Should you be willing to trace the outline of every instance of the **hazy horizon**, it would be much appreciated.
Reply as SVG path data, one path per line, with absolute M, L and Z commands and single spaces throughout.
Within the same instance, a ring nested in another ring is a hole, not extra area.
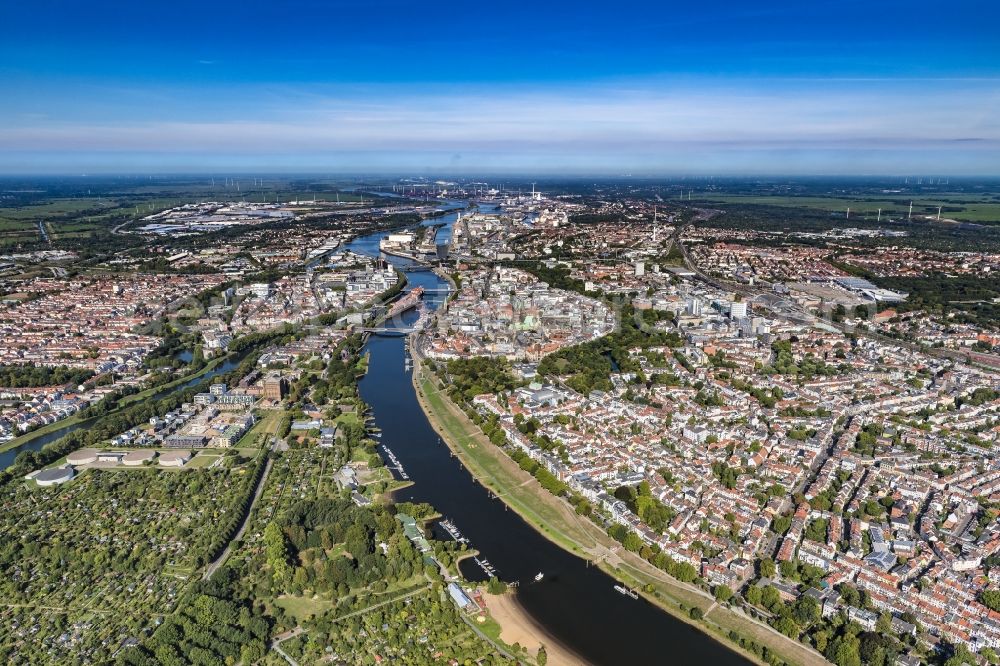
M 72 5 L 52 1 L 0 7 L 0 73 L 5 81 L 5 103 L 0 109 L 0 174 L 227 171 L 652 174 L 673 175 L 871 174 L 996 175 L 1000 168 L 1000 42 L 994 32 L 999 10 L 963 0 L 943 6 L 927 2 L 778 4 L 760 9 L 726 1 L 698 7 L 670 7 L 640 1 L 612 7 L 582 3 L 506 6 L 503 12 L 454 4 L 417 7 L 391 0 L 363 4 L 299 0 L 284 5 L 248 2 L 240 10 L 182 2 L 161 7 L 100 2 Z

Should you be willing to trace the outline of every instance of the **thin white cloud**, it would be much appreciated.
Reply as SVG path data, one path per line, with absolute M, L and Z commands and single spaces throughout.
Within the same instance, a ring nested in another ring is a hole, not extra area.
M 987 150 L 1000 156 L 1000 117 L 994 111 L 1000 101 L 1000 83 L 992 81 L 931 86 L 828 83 L 803 86 L 674 88 L 651 81 L 622 85 L 515 91 L 505 89 L 401 94 L 385 89 L 338 91 L 268 90 L 256 105 L 254 96 L 244 93 L 227 100 L 219 93 L 205 97 L 204 117 L 220 115 L 218 120 L 116 120 L 108 122 L 16 118 L 0 127 L 0 150 L 20 153 L 95 152 L 230 155 L 320 155 L 334 152 L 411 153 L 473 156 L 521 154 L 525 160 L 582 158 L 651 163 L 659 155 L 676 153 L 695 159 L 699 150 L 746 155 L 771 151 L 837 152 L 962 150 L 982 155 Z

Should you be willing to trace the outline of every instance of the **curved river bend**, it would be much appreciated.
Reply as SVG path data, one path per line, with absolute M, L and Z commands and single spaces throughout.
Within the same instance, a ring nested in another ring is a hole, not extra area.
M 502 580 L 523 582 L 517 593 L 518 603 L 559 642 L 580 656 L 581 662 L 605 665 L 636 664 L 745 664 L 750 662 L 698 630 L 674 618 L 642 599 L 634 600 L 614 591 L 615 579 L 549 541 L 475 481 L 433 430 L 417 401 L 409 372 L 404 368 L 404 339 L 400 337 L 372 337 L 366 346 L 371 353 L 368 373 L 360 382 L 361 397 L 372 407 L 375 420 L 383 435 L 381 443 L 390 447 L 414 483 L 396 494 L 399 500 L 429 503 L 452 521 L 493 566 Z M 408 289 L 418 285 L 430 290 L 448 285 L 432 272 L 410 272 Z M 367 254 L 377 254 L 379 234 L 358 239 L 348 249 Z M 484 580 L 485 574 L 470 560 L 463 561 L 463 574 L 471 580 Z M 455 214 L 433 220 L 448 223 L 439 236 L 445 240 Z M 425 300 L 431 308 L 439 305 L 443 296 L 429 294 Z M 408 262 L 392 257 L 393 264 L 405 269 Z M 536 572 L 546 573 L 543 582 L 532 582 Z M 407 324 L 417 317 L 414 312 L 404 315 Z
M 559 642 L 580 656 L 581 662 L 612 666 L 623 664 L 708 664 L 725 666 L 750 663 L 720 643 L 641 599 L 633 600 L 614 591 L 614 579 L 547 540 L 477 482 L 439 439 L 420 407 L 408 371 L 404 369 L 404 339 L 400 337 L 372 337 L 366 346 L 371 353 L 368 373 L 360 382 L 361 397 L 372 407 L 376 423 L 383 433 L 382 443 L 391 448 L 415 484 L 397 494 L 400 499 L 428 503 L 455 522 L 459 529 L 494 567 L 502 580 L 523 582 L 516 596 L 520 605 Z M 19 451 L 36 449 L 86 424 L 78 423 L 54 431 L 17 448 L 0 453 L 0 469 L 11 464 Z M 409 288 L 419 285 L 431 291 L 448 285 L 431 271 L 408 272 Z M 378 255 L 379 233 L 355 239 L 347 248 L 367 255 Z M 443 224 L 438 241 L 447 242 L 455 211 L 428 223 Z M 484 580 L 484 574 L 469 560 L 463 561 L 463 574 L 471 580 Z M 235 368 L 240 359 L 230 359 L 190 384 Z M 429 293 L 424 301 L 436 309 L 443 296 Z M 409 262 L 390 256 L 396 266 L 405 270 Z M 546 573 L 541 583 L 530 583 L 538 571 Z M 407 324 L 417 316 L 412 311 L 403 317 Z M 184 388 L 187 383 L 161 393 Z

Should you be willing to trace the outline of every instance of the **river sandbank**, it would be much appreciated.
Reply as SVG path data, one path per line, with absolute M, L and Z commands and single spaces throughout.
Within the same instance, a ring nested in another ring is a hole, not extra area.
M 545 631 L 520 605 L 517 601 L 515 593 L 509 592 L 502 595 L 483 594 L 489 613 L 501 627 L 500 639 L 508 645 L 518 644 L 526 648 L 532 657 L 536 656 L 540 646 L 544 645 L 548 664 L 552 666 L 577 666 L 587 663 Z

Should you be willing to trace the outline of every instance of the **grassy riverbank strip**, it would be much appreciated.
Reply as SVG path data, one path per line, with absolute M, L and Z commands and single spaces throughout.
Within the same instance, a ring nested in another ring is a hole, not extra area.
M 210 372 L 230 358 L 229 353 L 215 358 L 209 361 L 201 368 L 195 372 L 183 375 L 163 384 L 152 386 L 137 393 L 125 396 L 118 403 L 118 407 L 123 407 L 133 403 L 150 397 L 161 392 L 168 391 L 184 383 L 193 381 L 201 377 Z
M 586 557 L 598 544 L 580 524 L 581 519 L 555 497 L 534 492 L 531 485 L 537 486 L 537 481 L 518 467 L 516 463 L 494 447 L 471 423 L 464 424 L 450 409 L 457 410 L 446 396 L 434 387 L 429 378 L 424 377 L 419 382 L 418 399 L 436 431 L 440 434 L 476 479 L 537 528 L 548 538 L 581 557 Z
M 0 453 L 22 446 L 29 443 L 54 431 L 69 427 L 82 421 L 79 412 L 67 418 L 48 424 L 0 445 Z
M 623 548 L 590 520 L 578 515 L 567 503 L 549 493 L 529 474 L 523 470 L 499 448 L 493 445 L 450 398 L 436 387 L 430 374 L 423 370 L 420 360 L 415 357 L 413 381 L 419 403 L 434 428 L 477 480 L 489 489 L 544 536 L 569 552 L 596 563 L 609 575 L 636 589 L 648 600 L 675 617 L 697 628 L 758 663 L 764 663 L 757 655 L 742 649 L 729 638 L 730 630 L 763 646 L 786 662 L 795 666 L 820 666 L 828 663 L 819 653 L 732 609 L 719 605 L 709 593 L 693 585 L 681 583 Z M 692 620 L 688 610 L 698 607 L 706 617 L 700 621 Z

